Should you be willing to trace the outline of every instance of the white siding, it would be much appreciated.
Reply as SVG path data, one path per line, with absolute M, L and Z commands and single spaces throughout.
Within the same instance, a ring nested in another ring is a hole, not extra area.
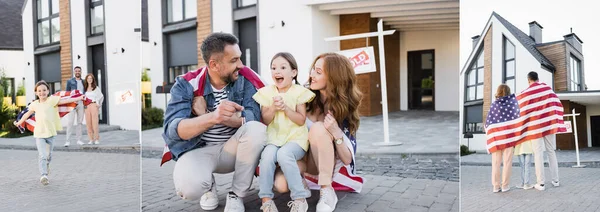
M 161 86 L 165 80 L 164 77 L 164 63 L 163 52 L 164 50 L 162 28 L 162 8 L 161 1 L 148 1 L 149 46 L 143 46 L 144 55 L 149 55 L 150 60 L 149 61 L 150 75 L 152 86 L 152 92 L 151 96 L 152 100 L 152 106 L 160 108 L 164 110 L 166 104 L 164 94 L 158 94 L 154 92 L 157 86 Z
M 407 52 L 412 51 L 435 49 L 435 111 L 458 111 L 459 101 L 458 103 L 459 89 L 457 86 L 459 82 L 458 75 L 459 77 L 460 66 L 458 62 L 459 58 L 459 34 L 458 30 L 444 30 L 442 31 L 401 32 L 400 37 L 400 70 L 393 70 L 389 69 L 385 72 L 400 71 L 400 93 L 401 105 L 400 103 L 401 110 L 407 110 L 408 106 L 407 57 Z M 397 82 L 387 82 L 390 83 L 399 83 Z
M 232 1 L 212 0 L 211 4 L 212 8 L 212 32 L 220 32 L 233 33 L 233 24 L 232 5 Z M 262 1 L 259 3 L 263 3 Z
M 23 51 L 25 63 L 24 69 L 25 85 L 26 91 L 26 95 L 27 103 L 35 99 L 35 93 L 33 89 L 35 85 L 35 73 L 34 44 L 34 40 L 30 38 L 35 38 L 33 31 L 34 27 L 32 23 L 33 21 L 33 17 L 32 0 L 28 1 L 24 1 L 27 3 L 24 6 L 22 17 L 23 29 Z M 31 64 L 27 65 L 28 61 Z
M 15 93 L 17 88 L 22 81 L 25 76 L 25 67 L 27 66 L 25 61 L 24 50 L 0 50 L 0 69 L 4 69 L 7 78 L 14 78 L 15 82 Z
M 78 66 L 82 67 L 82 78 L 86 76 L 88 72 L 91 73 L 88 66 L 87 47 L 87 43 L 86 18 L 85 14 L 86 12 L 85 1 L 71 1 L 71 40 L 72 58 L 72 62 L 73 67 Z M 79 54 L 80 59 L 76 59 Z

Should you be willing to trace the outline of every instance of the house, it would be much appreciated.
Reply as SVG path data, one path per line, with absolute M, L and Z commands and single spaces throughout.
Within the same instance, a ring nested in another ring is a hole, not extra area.
M 374 1 L 318 0 L 305 1 L 249 0 L 223 1 L 211 0 L 164 0 L 148 2 L 150 56 L 152 85 L 155 89 L 152 94 L 152 106 L 164 109 L 169 98 L 169 90 L 176 77 L 204 66 L 199 49 L 203 38 L 213 32 L 229 32 L 239 37 L 243 63 L 258 73 L 267 83 L 271 82 L 270 69 L 270 61 L 272 56 L 281 51 L 286 51 L 293 54 L 299 65 L 299 80 L 302 84 L 308 80 L 309 66 L 317 55 L 324 53 L 373 46 L 377 71 L 358 75 L 359 86 L 364 95 L 360 110 L 361 115 L 369 116 L 382 114 L 378 45 L 377 37 L 337 41 L 325 41 L 326 38 L 377 31 L 377 21 L 383 19 L 384 30 L 397 30 L 393 35 L 384 36 L 388 111 L 413 110 L 458 111 L 457 85 L 459 45 L 459 1 L 434 2 L 424 1 Z
M 542 37 L 543 28 L 541 24 L 535 21 L 529 22 L 529 35 L 523 32 L 498 14 L 493 12 L 481 34 L 473 37 L 473 49 L 465 65 L 460 72 L 460 128 L 461 144 L 468 145 L 471 150 L 480 151 L 486 151 L 486 138 L 484 130 L 485 119 L 492 103 L 495 90 L 502 83 L 507 84 L 513 93 L 518 93 L 528 87 L 527 75 L 531 70 L 538 73 L 540 81 L 550 85 L 560 98 L 564 108 L 565 114 L 570 114 L 573 108 L 582 115 L 577 117 L 577 131 L 580 148 L 595 146 L 600 146 L 600 132 L 592 130 L 600 127 L 600 91 L 587 91 L 585 84 L 584 60 L 582 48 L 583 41 L 574 33 L 566 34 L 563 40 L 548 42 L 543 42 Z M 575 149 L 574 133 L 557 135 L 557 149 Z M 471 134 L 474 138 L 464 138 Z
M 10 98 L 10 103 L 16 103 L 16 90 L 19 85 L 23 83 L 24 71 L 25 61 L 24 63 L 23 46 L 23 39 L 20 13 L 24 0 L 9 0 L 5 1 L 0 1 L 0 30 L 0 56 L 0 71 L 4 71 L 7 88 L 6 86 L 7 91 L 3 94 Z
M 96 77 L 105 99 L 100 116 L 100 123 L 119 126 L 124 129 L 140 130 L 140 118 L 132 118 L 132 111 L 139 111 L 139 95 L 141 39 L 141 1 L 95 0 L 76 1 L 64 0 L 25 0 L 22 10 L 23 48 L 26 65 L 24 69 L 27 92 L 27 101 L 35 99 L 33 88 L 35 83 L 40 80 L 44 80 L 49 83 L 51 92 L 55 92 L 66 88 L 66 81 L 73 77 L 73 68 L 79 65 L 82 69 L 82 78 L 90 72 Z

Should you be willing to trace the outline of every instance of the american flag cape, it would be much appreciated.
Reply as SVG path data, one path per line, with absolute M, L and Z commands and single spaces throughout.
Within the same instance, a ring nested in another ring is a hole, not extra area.
M 533 83 L 516 97 L 516 103 L 514 95 L 506 97 L 500 98 L 493 103 L 487 117 L 486 126 L 487 144 L 488 154 L 506 148 L 513 147 L 523 142 L 541 138 L 547 135 L 555 134 L 559 132 L 566 132 L 563 119 L 563 107 L 559 99 L 550 86 L 537 82 Z
M 23 133 L 26 129 L 34 133 L 35 124 L 36 122 L 35 118 L 35 114 L 32 114 L 22 125 L 18 126 L 19 130 Z M 65 116 L 70 112 L 77 106 L 78 102 L 71 102 L 73 103 L 60 104 L 58 107 L 59 117 L 61 118 Z M 57 92 L 52 96 L 58 96 L 62 99 L 76 98 L 83 95 L 77 89 L 72 91 L 61 91 Z M 23 109 L 17 116 L 16 120 L 20 120 L 24 114 L 28 112 L 28 108 Z M 90 99 L 84 98 L 83 103 L 86 107 L 88 105 L 92 102 Z
M 191 84 L 194 89 L 194 96 L 202 96 L 204 93 L 204 88 L 206 80 L 206 76 L 208 75 L 208 71 L 207 67 L 203 67 L 195 71 L 186 73 L 182 76 L 185 80 Z M 259 75 L 254 72 L 254 71 L 247 67 L 243 67 L 243 68 L 239 70 L 239 74 L 248 80 L 258 89 L 259 89 L 265 86 L 264 82 Z M 166 143 L 165 145 L 160 166 L 172 159 L 172 155 Z

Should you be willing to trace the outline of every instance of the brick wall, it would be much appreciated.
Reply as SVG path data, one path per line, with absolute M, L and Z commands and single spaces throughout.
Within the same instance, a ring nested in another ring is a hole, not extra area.
M 340 49 L 344 50 L 369 46 L 374 46 L 374 52 L 377 71 L 375 72 L 357 75 L 358 87 L 363 94 L 363 98 L 359 109 L 359 113 L 364 116 L 370 116 L 382 114 L 381 95 L 381 82 L 379 69 L 380 67 L 378 55 L 379 54 L 378 41 L 378 37 L 372 37 L 367 39 L 363 38 L 340 41 Z M 395 33 L 395 35 L 384 36 L 386 61 L 386 76 L 388 99 L 388 111 L 396 111 L 400 110 L 400 96 L 398 95 L 400 91 L 400 77 L 399 68 L 400 70 L 399 56 L 400 52 L 399 47 L 399 33 Z M 370 32 L 377 30 L 377 19 L 370 18 L 370 14 L 352 14 L 350 15 L 340 15 L 340 35 L 345 35 Z M 390 28 L 384 25 L 384 29 L 390 29 Z
M 197 42 L 198 64 L 198 68 L 206 65 L 202 58 L 201 47 L 202 41 L 212 32 L 211 17 L 211 0 L 197 0 L 197 38 Z
M 483 123 L 486 123 L 486 119 L 493 100 L 492 92 L 494 88 L 492 88 L 492 37 L 493 27 L 490 27 L 487 32 L 484 38 L 484 87 L 483 92 L 484 90 L 483 101 L 484 99 L 483 108 Z
M 543 55 L 551 61 L 554 66 L 555 66 L 556 70 L 554 74 L 554 91 L 567 91 L 568 87 L 567 80 L 567 64 L 566 51 L 566 47 L 564 42 L 563 42 L 542 46 L 537 48 Z
M 66 90 L 66 81 L 72 77 L 72 62 L 71 37 L 71 32 L 70 9 L 70 0 L 60 0 L 59 5 L 60 29 L 60 49 L 61 79 L 61 90 Z
M 583 148 L 588 147 L 587 130 L 587 123 L 586 118 L 587 116 L 586 111 L 586 107 L 577 103 L 566 100 L 562 100 L 561 103 L 563 104 L 564 114 L 571 114 L 572 109 L 576 109 L 576 113 L 581 114 L 577 118 L 577 126 L 578 144 L 579 148 Z M 575 150 L 575 139 L 573 133 L 569 133 L 567 134 L 559 134 L 556 136 L 557 142 L 557 149 L 564 150 Z M 572 117 L 566 117 L 565 120 L 573 121 Z

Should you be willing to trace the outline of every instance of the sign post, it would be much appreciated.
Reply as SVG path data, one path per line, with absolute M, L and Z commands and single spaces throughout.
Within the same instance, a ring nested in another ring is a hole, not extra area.
M 585 167 L 585 165 L 581 165 L 580 162 L 579 152 L 578 143 L 577 127 L 576 120 L 576 116 L 580 115 L 579 113 L 575 113 L 575 109 L 572 109 L 572 114 L 565 114 L 562 116 L 567 117 L 572 116 L 573 118 L 572 124 L 573 128 L 572 132 L 570 129 L 570 123 L 567 127 L 567 133 L 571 132 L 574 134 L 576 151 L 576 155 L 577 165 L 572 166 L 572 167 L 577 168 L 581 168 Z
M 353 39 L 359 38 L 378 37 L 379 56 L 380 66 L 381 89 L 383 113 L 384 135 L 384 142 L 379 142 L 373 143 L 373 145 L 380 146 L 386 146 L 401 145 L 401 142 L 389 142 L 389 129 L 388 112 L 387 91 L 386 74 L 385 57 L 384 40 L 384 36 L 393 34 L 396 30 L 389 30 L 383 31 L 383 22 L 380 18 L 377 25 L 377 32 L 364 33 L 328 38 L 325 39 L 325 41 L 333 41 Z

